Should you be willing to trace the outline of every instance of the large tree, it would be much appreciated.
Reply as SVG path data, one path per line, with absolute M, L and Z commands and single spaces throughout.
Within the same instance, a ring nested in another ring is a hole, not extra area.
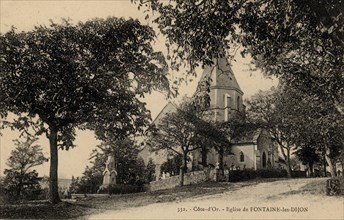
M 169 113 L 159 121 L 159 124 L 155 125 L 153 131 L 149 137 L 149 143 L 153 150 L 165 149 L 182 157 L 181 178 L 180 184 L 184 185 L 184 175 L 187 171 L 187 164 L 190 159 L 190 153 L 198 149 L 202 149 L 202 145 L 199 141 L 204 141 L 219 150 L 223 149 L 223 147 L 229 145 L 229 141 L 216 127 L 216 126 L 200 118 L 192 111 L 188 107 L 189 105 L 182 105 L 183 108 L 178 108 L 176 112 Z
M 33 31 L 17 33 L 14 29 L 0 36 L 0 115 L 5 118 L 9 112 L 13 113 L 24 118 L 38 118 L 39 133 L 45 133 L 50 142 L 50 202 L 55 203 L 60 201 L 58 193 L 58 147 L 67 149 L 73 145 L 76 128 L 88 128 L 94 130 L 98 138 L 103 139 L 110 137 L 120 138 L 142 131 L 143 127 L 149 123 L 150 115 L 145 106 L 138 98 L 153 89 L 168 90 L 169 85 L 166 75 L 166 64 L 161 53 L 155 52 L 152 48 L 151 43 L 155 36 L 153 29 L 133 19 L 128 20 L 113 18 L 97 19 L 73 25 L 66 21 L 61 24 L 52 23 L 49 27 L 43 26 L 36 26 Z
M 293 129 L 294 122 L 291 122 L 289 113 L 277 107 L 282 107 L 282 96 L 279 90 L 274 88 L 269 91 L 261 91 L 253 96 L 248 102 L 248 112 L 250 119 L 253 123 L 257 124 L 262 128 L 266 129 L 278 144 L 280 151 L 286 164 L 286 169 L 289 177 L 291 177 L 291 166 L 290 161 L 291 151 L 294 145 L 294 127 Z
M 243 45 L 243 54 L 249 53 L 253 59 L 255 64 L 266 73 L 298 80 L 306 87 L 305 91 L 310 89 L 323 98 L 332 100 L 338 108 L 343 107 L 343 99 L 339 98 L 343 95 L 343 66 L 344 59 L 342 55 L 344 51 L 344 16 L 343 12 L 344 4 L 343 0 L 320 0 L 315 2 L 311 0 L 300 1 L 296 0 L 258 0 L 246 1 L 242 0 L 224 1 L 219 0 L 211 1 L 191 1 L 133 0 L 140 6 L 146 5 L 155 12 L 153 20 L 166 37 L 169 49 L 171 62 L 177 69 L 182 62 L 189 64 L 190 71 L 194 73 L 196 67 L 200 64 L 210 64 L 212 59 L 223 55 L 223 48 L 236 50 L 238 44 Z
M 290 156 L 293 150 L 298 150 L 300 153 L 300 158 L 303 158 L 304 152 L 310 152 L 311 149 L 323 155 L 330 169 L 331 175 L 336 176 L 335 172 L 334 165 L 344 145 L 342 138 L 343 126 L 343 116 L 334 106 L 328 105 L 326 101 L 322 100 L 318 96 L 305 93 L 297 89 L 285 84 L 281 84 L 277 89 L 273 89 L 269 91 L 259 93 L 252 97 L 248 102 L 249 107 L 248 110 L 250 117 L 258 125 L 268 130 L 280 147 L 282 154 L 287 165 L 287 170 L 289 174 L 291 170 L 290 161 Z M 312 158 L 316 161 L 316 154 L 311 158 L 307 158 L 308 164 Z
M 329 167 L 330 172 L 332 176 L 336 176 L 335 165 L 341 152 L 344 148 L 343 133 L 344 115 L 333 105 L 329 105 L 328 101 L 320 98 L 316 94 L 303 93 L 301 90 L 290 87 L 286 87 L 283 91 L 283 99 L 278 108 L 285 112 L 288 112 L 289 116 L 289 123 L 293 124 L 294 143 L 301 152 L 310 150 L 306 148 L 315 148 L 316 152 L 321 152 L 322 155 Z

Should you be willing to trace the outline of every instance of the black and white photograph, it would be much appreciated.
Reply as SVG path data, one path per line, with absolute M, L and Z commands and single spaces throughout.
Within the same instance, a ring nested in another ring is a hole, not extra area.
M 344 0 L 56 0 L 0 0 L 0 219 L 238 219 L 296 219 L 343 220 L 344 214 Z

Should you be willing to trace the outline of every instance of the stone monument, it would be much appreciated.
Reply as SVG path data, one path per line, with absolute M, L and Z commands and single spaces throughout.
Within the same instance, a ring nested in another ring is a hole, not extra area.
M 116 169 L 115 160 L 113 155 L 109 155 L 107 160 L 105 169 L 103 173 L 103 183 L 100 188 L 100 190 L 102 189 L 106 189 L 111 185 L 117 184 L 116 183 L 116 179 L 117 173 Z

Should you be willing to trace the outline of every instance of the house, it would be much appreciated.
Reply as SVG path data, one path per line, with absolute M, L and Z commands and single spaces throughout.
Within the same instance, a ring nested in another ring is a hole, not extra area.
M 243 103 L 243 93 L 226 58 L 217 58 L 212 66 L 207 66 L 204 68 L 201 80 L 207 77 L 211 79 L 209 86 L 210 104 L 208 117 L 212 117 L 215 122 L 223 122 L 227 121 L 237 112 L 241 112 L 245 111 L 245 107 Z M 256 170 L 262 168 L 275 168 L 279 166 L 278 161 L 278 156 L 277 147 L 274 143 L 270 135 L 265 130 L 257 129 L 259 130 L 243 132 L 238 138 L 230 139 L 230 146 L 227 147 L 226 155 L 224 155 L 224 166 L 230 169 L 243 169 L 248 168 Z M 163 162 L 167 160 L 168 153 L 164 151 L 152 152 L 147 145 L 143 149 L 140 154 L 146 162 L 151 158 L 156 163 L 156 176 L 160 175 L 160 167 Z M 169 102 L 162 110 L 154 121 L 158 128 L 159 121 L 168 113 L 176 111 L 177 107 Z M 219 160 L 218 152 L 213 148 L 207 153 L 207 163 L 215 166 Z M 195 151 L 191 157 L 194 164 L 199 164 L 201 157 L 201 151 Z M 199 87 L 198 89 L 203 89 Z

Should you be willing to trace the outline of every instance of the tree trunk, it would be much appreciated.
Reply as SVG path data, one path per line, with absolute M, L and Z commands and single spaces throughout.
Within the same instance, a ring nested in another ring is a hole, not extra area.
M 207 167 L 207 155 L 208 151 L 204 146 L 204 149 L 203 147 L 201 151 L 202 157 L 202 164 L 204 168 Z
M 184 184 L 184 176 L 187 171 L 187 153 L 184 152 L 183 157 L 183 164 L 181 172 L 181 176 L 180 185 L 183 186 Z
M 16 193 L 17 199 L 22 199 L 20 198 L 21 196 L 22 184 L 21 181 L 17 187 Z
M 18 200 L 19 199 L 21 199 L 21 197 L 23 186 L 23 182 L 24 176 L 22 171 L 21 170 L 19 184 L 16 186 L 18 186 L 17 188 L 17 192 L 16 192 Z
M 336 176 L 336 172 L 333 164 L 331 160 L 331 159 L 327 153 L 326 151 L 325 158 L 330 170 L 331 177 L 335 177 Z M 325 177 L 326 175 L 326 167 L 325 169 Z
M 323 177 L 326 177 L 327 176 L 326 171 L 326 165 L 327 161 L 326 163 L 325 153 L 324 152 L 323 159 Z
M 335 177 L 336 176 L 336 172 L 335 167 L 330 157 L 330 153 L 331 153 L 330 147 L 327 141 L 327 139 L 325 139 L 325 144 L 326 142 L 325 147 L 325 159 L 329 167 L 330 171 L 331 177 Z M 326 175 L 326 165 L 325 167 L 325 177 Z
M 49 137 L 50 149 L 50 170 L 49 189 L 49 201 L 54 204 L 60 202 L 61 202 L 58 192 L 58 156 L 57 137 L 57 129 L 50 126 L 50 133 Z
M 279 146 L 281 150 L 281 152 L 284 158 L 286 165 L 286 169 L 288 178 L 291 178 L 291 172 L 290 157 L 290 149 L 289 151 L 288 147 L 283 146 L 280 142 L 279 145 Z M 284 151 L 286 150 L 287 152 Z
M 287 172 L 288 178 L 291 178 L 292 176 L 292 172 L 290 158 L 290 149 L 291 148 L 287 147 L 287 153 L 286 157 L 287 155 L 287 161 L 286 159 L 287 165 Z
M 310 177 L 314 177 L 313 166 L 314 168 L 314 163 L 309 162 L 311 163 L 309 163 Z
M 219 150 L 219 168 L 221 171 L 221 175 L 224 176 L 224 165 L 223 161 L 224 157 L 224 150 L 222 145 Z
M 183 186 L 184 184 L 184 168 L 181 169 L 181 173 L 180 176 L 181 174 L 180 186 Z

